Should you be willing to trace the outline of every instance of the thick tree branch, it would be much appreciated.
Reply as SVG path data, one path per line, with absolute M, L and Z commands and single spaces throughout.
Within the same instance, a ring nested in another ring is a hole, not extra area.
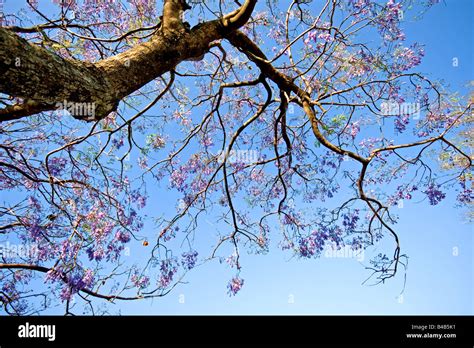
M 222 18 L 222 22 L 224 26 L 229 32 L 236 30 L 244 25 L 249 20 L 257 2 L 256 0 L 251 1 L 247 0 L 240 8 L 226 15 Z
M 31 104 L 0 110 L 0 122 L 34 114 L 40 111 L 51 110 L 64 105 L 64 100 L 73 106 L 87 103 L 89 112 L 84 112 L 84 107 L 67 108 L 75 118 L 90 120 L 97 120 L 103 118 L 116 109 L 120 100 L 137 90 L 154 79 L 172 70 L 180 62 L 201 56 L 208 51 L 212 42 L 218 40 L 246 23 L 255 7 L 256 0 L 247 0 L 242 7 L 218 20 L 209 21 L 195 27 L 189 33 L 177 32 L 172 30 L 177 22 L 171 23 L 178 18 L 181 24 L 181 12 L 186 8 L 183 1 L 175 0 L 166 0 L 164 10 L 163 27 L 171 30 L 156 33 L 149 41 L 139 44 L 124 52 L 93 64 L 74 60 L 65 59 L 43 48 L 30 43 L 13 32 L 0 27 L 0 92 L 12 96 L 27 99 Z
M 2 109 L 0 109 L 0 121 L 8 121 L 22 118 L 23 117 L 39 113 L 45 111 L 51 110 L 52 105 L 40 103 L 35 101 L 28 100 L 22 103 L 18 104 L 9 105 Z
M 163 14 L 162 29 L 165 34 L 169 33 L 172 35 L 178 33 L 183 33 L 185 30 L 182 20 L 182 14 L 185 10 L 190 9 L 189 5 L 183 0 L 165 0 L 163 7 Z

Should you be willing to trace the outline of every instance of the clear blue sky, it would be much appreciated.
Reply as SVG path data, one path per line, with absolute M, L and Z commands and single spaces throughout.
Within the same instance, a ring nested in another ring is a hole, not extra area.
M 238 296 L 228 297 L 225 286 L 234 273 L 228 267 L 215 261 L 196 268 L 185 277 L 188 284 L 179 285 L 168 296 L 150 301 L 119 303 L 111 307 L 112 312 L 120 311 L 124 314 L 474 314 L 474 301 L 473 294 L 474 280 L 473 227 L 462 219 L 462 211 L 453 208 L 454 198 L 452 194 L 437 206 L 431 206 L 424 202 L 420 204 L 405 201 L 403 208 L 397 211 L 400 217 L 397 227 L 403 250 L 409 257 L 406 285 L 402 298 L 398 297 L 403 287 L 403 270 L 397 277 L 377 286 L 369 286 L 361 284 L 370 274 L 363 268 L 370 256 L 375 255 L 377 250 L 367 250 L 362 264 L 354 258 L 322 258 L 314 260 L 291 259 L 289 254 L 274 248 L 268 255 L 260 256 L 242 254 L 243 270 L 241 274 L 246 283 Z M 421 21 L 405 23 L 407 37 L 425 44 L 426 57 L 417 69 L 434 79 L 443 79 L 450 84 L 452 90 L 459 90 L 463 95 L 467 93 L 466 85 L 473 79 L 472 60 L 473 18 L 473 2 L 468 0 L 448 0 L 431 9 Z M 211 234 L 213 226 L 203 224 L 196 232 L 205 236 Z M 151 209 L 162 206 L 167 200 L 165 196 L 158 200 L 150 199 Z M 17 6 L 17 1 L 6 0 L 5 13 Z M 142 258 L 141 253 L 132 251 L 130 258 Z M 453 68 L 452 59 L 458 57 L 459 65 Z M 50 313 L 62 314 L 63 310 L 52 309 Z M 201 238 L 198 243 L 206 243 L 208 238 Z

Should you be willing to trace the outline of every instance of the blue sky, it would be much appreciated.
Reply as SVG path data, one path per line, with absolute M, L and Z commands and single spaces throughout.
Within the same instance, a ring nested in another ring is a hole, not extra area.
M 401 270 L 397 277 L 377 286 L 370 286 L 361 284 L 370 274 L 364 267 L 370 257 L 378 253 L 376 248 L 366 251 L 364 260 L 360 262 L 355 258 L 329 258 L 324 256 L 319 259 L 301 260 L 275 248 L 266 256 L 242 254 L 244 286 L 238 296 L 228 297 L 225 286 L 234 273 L 227 266 L 216 261 L 204 264 L 188 274 L 184 280 L 189 284 L 180 284 L 168 296 L 150 301 L 136 301 L 112 305 L 111 312 L 120 312 L 124 314 L 460 314 L 474 314 L 474 302 L 473 293 L 474 280 L 473 227 L 462 218 L 462 211 L 454 208 L 454 194 L 449 196 L 437 206 L 405 201 L 403 207 L 396 212 L 400 217 L 397 227 L 403 251 L 409 258 L 404 293 L 399 296 L 404 286 L 404 274 Z M 425 44 L 425 56 L 422 64 L 416 69 L 435 79 L 444 79 L 452 89 L 467 95 L 467 85 L 473 78 L 472 64 L 473 4 L 470 0 L 447 0 L 428 11 L 422 20 L 415 22 L 408 21 L 405 25 L 407 38 Z M 202 224 L 196 233 L 206 235 L 214 226 Z M 162 197 L 159 202 L 151 200 L 149 210 L 166 202 L 168 197 Z M 5 12 L 9 12 L 18 3 L 6 0 Z M 130 258 L 142 258 L 141 254 L 132 250 Z M 63 313 L 61 309 L 51 309 L 50 313 Z M 207 243 L 206 236 L 198 242 Z M 453 66 L 454 57 L 458 62 L 458 66 Z

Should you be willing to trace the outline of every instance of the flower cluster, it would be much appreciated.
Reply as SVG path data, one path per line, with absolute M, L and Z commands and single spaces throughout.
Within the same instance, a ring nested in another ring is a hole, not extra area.
M 440 186 L 433 183 L 431 183 L 425 191 L 423 191 L 428 197 L 431 205 L 437 205 L 440 201 L 444 199 L 446 195 L 440 190 Z
M 122 243 L 127 243 L 130 241 L 131 237 L 129 233 L 121 230 L 120 230 L 115 233 L 115 235 L 114 240 L 118 241 Z
M 58 267 L 47 272 L 45 281 L 50 281 L 54 282 L 58 281 L 65 282 L 61 289 L 60 295 L 59 296 L 62 301 L 67 301 L 71 299 L 74 294 L 84 289 L 91 288 L 94 283 L 94 273 L 91 269 L 79 270 L 77 268 L 73 270 L 72 275 L 67 274 L 62 267 Z
M 144 289 L 149 286 L 150 280 L 151 279 L 147 276 L 140 274 L 139 273 L 137 270 L 135 270 L 130 279 L 135 286 L 136 287 L 140 289 Z
M 325 232 L 313 231 L 309 236 L 305 237 L 300 237 L 298 241 L 298 252 L 301 257 L 310 258 L 314 256 L 319 256 L 323 250 L 325 244 L 329 237 Z
M 118 136 L 120 137 L 113 137 L 112 140 L 112 144 L 116 149 L 120 149 L 124 144 L 124 137 L 122 136 Z
M 233 253 L 225 259 L 225 262 L 231 267 L 237 267 L 238 270 L 240 267 L 238 260 L 238 254 L 235 252 Z
M 359 211 L 360 210 L 356 209 L 350 213 L 344 214 L 343 215 L 343 221 L 342 223 L 344 227 L 345 227 L 347 231 L 352 232 L 356 229 L 357 225 L 357 223 L 359 220 Z
M 349 133 L 352 138 L 352 139 L 356 139 L 355 138 L 360 131 L 360 121 L 354 121 L 356 122 L 351 122 L 348 128 L 349 128 Z
M 318 53 L 325 45 L 334 41 L 334 39 L 329 31 L 330 23 L 323 23 L 317 30 L 313 30 L 308 33 L 304 41 L 305 46 L 311 51 Z M 313 46 L 314 43 L 316 43 L 316 47 Z
M 396 50 L 395 48 L 394 55 L 395 61 L 392 67 L 395 72 L 399 73 L 410 69 L 420 64 L 421 60 L 424 55 L 424 48 L 418 44 L 414 44 L 409 47 L 404 47 L 400 45 Z
M 159 135 L 155 134 L 154 134 L 147 136 L 147 145 L 151 146 L 154 149 L 161 149 L 165 147 L 166 143 L 164 138 Z
M 402 14 L 402 7 L 401 3 L 396 3 L 392 0 L 389 0 L 384 7 L 379 15 L 376 19 L 379 31 L 383 38 L 388 42 L 405 39 L 405 35 L 399 27 L 400 21 Z
M 130 198 L 131 202 L 136 204 L 139 209 L 141 209 L 145 207 L 147 202 L 147 198 L 145 195 L 141 194 L 139 190 L 133 190 L 130 195 Z
M 29 237 L 31 237 L 31 239 L 36 240 L 42 236 L 44 232 L 44 228 L 41 225 L 38 219 L 34 219 L 28 226 Z
M 458 195 L 457 198 L 458 202 L 466 204 L 472 203 L 474 200 L 474 192 L 471 187 L 470 189 L 467 185 L 465 177 L 461 177 L 460 186 L 461 184 L 462 190 Z
M 177 262 L 175 258 L 168 258 L 170 259 L 163 260 L 161 261 L 160 268 L 161 273 L 158 282 L 159 287 L 164 288 L 168 287 L 171 283 L 173 280 L 173 278 L 178 269 L 177 264 Z
M 65 239 L 61 244 L 60 252 L 60 256 L 63 261 L 70 260 L 72 260 L 76 258 L 79 252 L 81 247 L 80 243 L 75 242 L 68 239 Z
M 227 286 L 229 296 L 233 296 L 237 294 L 241 289 L 244 284 L 244 280 L 237 276 L 236 276 L 230 280 Z
M 373 5 L 371 0 L 349 0 L 349 4 L 353 7 L 356 12 L 356 16 L 360 14 L 368 14 L 371 10 L 372 5 Z
M 131 239 L 130 233 L 118 228 L 117 222 L 109 218 L 106 210 L 102 208 L 100 204 L 96 204 L 88 211 L 87 218 L 83 223 L 82 227 L 86 233 L 92 237 L 92 244 L 85 250 L 90 260 L 100 261 L 105 259 L 109 261 L 113 260 L 117 260 L 122 250 L 124 250 L 124 244 L 129 242 Z M 137 217 L 137 213 L 131 208 L 130 213 L 127 217 L 123 211 L 119 208 L 118 213 L 121 225 L 131 230 L 139 230 L 143 225 Z
M 403 133 L 406 129 L 406 128 L 409 123 L 410 119 L 410 115 L 400 115 L 396 117 L 394 123 L 396 132 L 399 133 Z
M 185 171 L 181 169 L 177 170 L 174 170 L 171 174 L 170 180 L 171 186 L 176 188 L 180 191 L 183 191 L 185 188 L 185 180 L 187 179 L 187 175 Z
M 191 252 L 186 252 L 182 254 L 182 258 L 181 263 L 184 268 L 188 270 L 190 270 L 195 267 L 197 260 L 198 252 L 196 251 L 189 251 Z
M 68 162 L 67 159 L 59 157 L 54 157 L 49 159 L 48 164 L 48 168 L 51 175 L 56 176 L 60 175 L 64 170 Z
M 417 191 L 418 187 L 414 185 L 410 186 L 403 186 L 401 185 L 397 187 L 396 192 L 395 194 L 391 196 L 388 200 L 388 205 L 392 206 L 397 204 L 400 200 L 406 199 L 408 200 L 412 199 L 412 192 Z

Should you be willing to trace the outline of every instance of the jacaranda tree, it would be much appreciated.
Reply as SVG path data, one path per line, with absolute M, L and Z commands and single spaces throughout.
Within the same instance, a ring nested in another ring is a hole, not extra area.
M 396 228 L 396 207 L 411 198 L 434 206 L 451 193 L 461 207 L 472 204 L 472 102 L 416 71 L 424 55 L 423 45 L 403 33 L 405 18 L 419 17 L 438 1 L 308 0 L 274 1 L 92 0 L 26 1 L 22 11 L 2 14 L 0 33 L 0 241 L 0 299 L 4 312 L 15 315 L 38 313 L 52 306 L 64 306 L 66 314 L 86 309 L 93 314 L 97 303 L 160 297 L 170 292 L 192 268 L 217 259 L 230 265 L 228 292 L 234 296 L 244 284 L 242 270 L 246 252 L 266 253 L 276 246 L 299 258 L 316 258 L 327 249 L 351 248 L 356 251 L 380 244 L 367 266 L 370 279 L 376 284 L 405 271 L 406 260 Z

